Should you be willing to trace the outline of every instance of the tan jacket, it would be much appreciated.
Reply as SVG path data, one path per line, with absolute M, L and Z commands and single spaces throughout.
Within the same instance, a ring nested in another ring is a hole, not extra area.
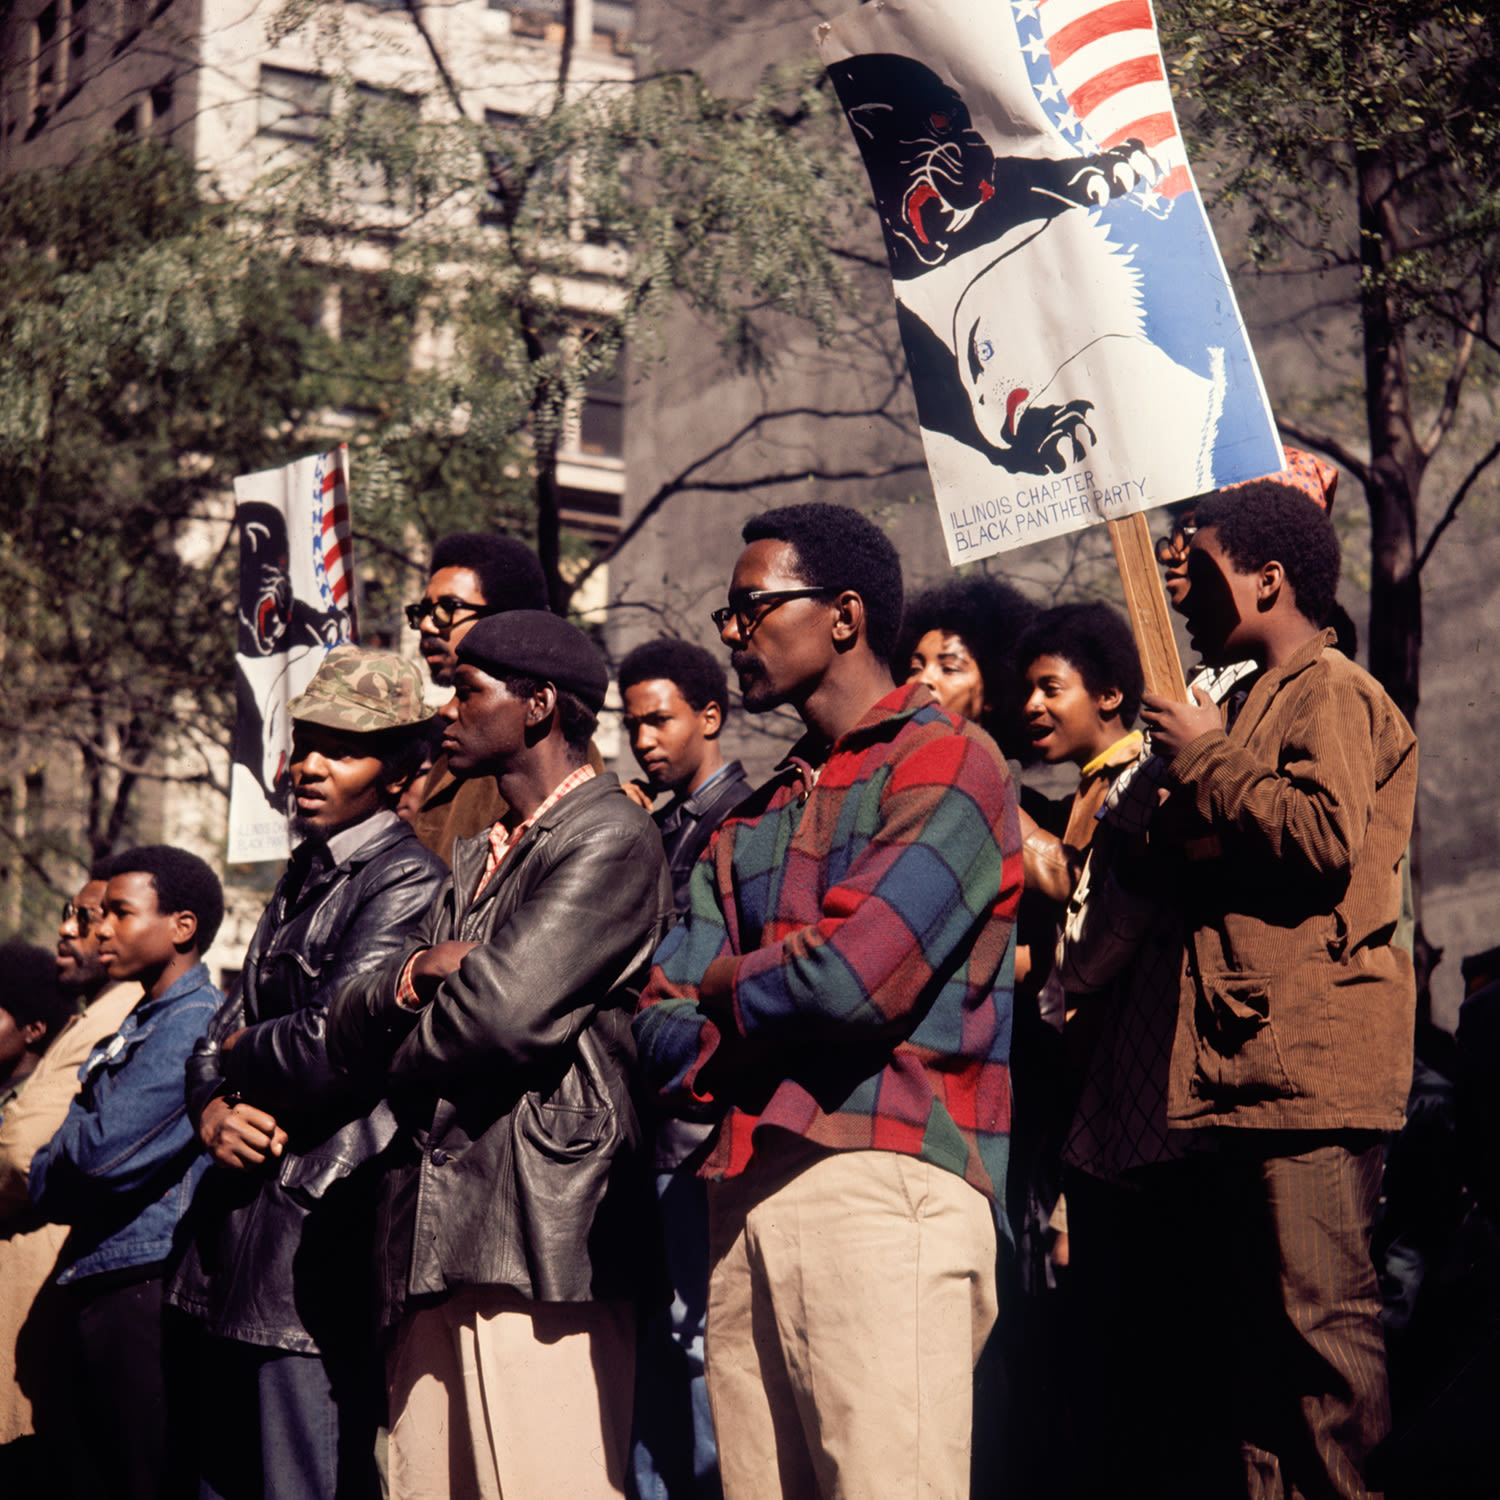
M 1390 942 L 1401 910 L 1401 861 L 1410 838 L 1417 779 L 1416 737 L 1375 679 L 1334 649 L 1328 630 L 1304 645 L 1285 666 L 1262 675 L 1229 732 L 1203 735 L 1178 753 L 1168 769 L 1175 793 L 1152 828 L 1153 843 L 1173 828 L 1185 854 L 1181 897 L 1189 938 L 1171 1073 L 1169 1117 L 1175 1126 L 1396 1130 L 1401 1126 L 1412 1074 L 1415 995 L 1411 959 Z
M 24 1391 L 17 1375 L 17 1345 L 37 1297 L 51 1275 L 69 1231 L 65 1224 L 37 1224 L 31 1213 L 27 1193 L 27 1176 L 33 1154 L 50 1140 L 60 1126 L 79 1087 L 78 1071 L 96 1045 L 117 1030 L 141 996 L 141 986 L 132 982 L 108 987 L 82 1015 L 70 1019 L 55 1037 L 30 1077 L 0 1117 L 0 1444 L 32 1432 L 32 1393 L 37 1372 L 27 1372 Z M 28 1344 L 45 1347 L 47 1339 L 28 1334 Z

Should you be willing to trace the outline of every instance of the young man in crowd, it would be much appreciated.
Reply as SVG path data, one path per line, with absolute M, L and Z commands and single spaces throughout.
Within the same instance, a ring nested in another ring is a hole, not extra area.
M 98 951 L 98 932 L 110 861 L 97 862 L 75 897 L 63 905 L 52 974 L 73 1015 L 62 1024 L 19 1093 L 0 1112 L 0 1283 L 7 1291 L 0 1303 L 0 1445 L 31 1435 L 34 1424 L 48 1453 L 27 1456 L 18 1448 L 10 1457 L 38 1458 L 56 1476 L 64 1391 L 56 1388 L 56 1340 L 48 1331 L 56 1299 L 35 1303 L 53 1273 L 68 1232 L 65 1225 L 39 1222 L 27 1195 L 32 1156 L 58 1131 L 79 1088 L 79 1070 L 100 1040 L 116 1032 L 142 993 L 137 982 L 110 983 Z M 0 1466 L 0 1478 L 22 1485 L 21 1472 Z
M 214 1410 L 198 1425 L 202 1500 L 379 1500 L 374 1444 L 384 1401 L 371 1331 L 370 1245 L 375 1231 L 370 1165 L 394 1134 L 394 1120 L 375 1092 L 356 1089 L 327 1062 L 326 1007 L 343 983 L 377 968 L 399 951 L 435 899 L 447 870 L 393 810 L 408 777 L 427 745 L 420 669 L 393 653 L 343 645 L 330 650 L 307 688 L 287 706 L 294 728 L 290 770 L 300 842 L 251 939 L 239 985 L 193 1053 L 188 1072 L 189 1111 L 213 1163 L 187 1219 L 185 1252 L 168 1283 L 167 1299 L 206 1326 L 197 1365 Z
M 636 1027 L 646 1084 L 670 1106 L 723 1119 L 706 1161 L 712 1239 L 706 1371 L 728 1500 L 786 1494 L 968 1493 L 973 1365 L 995 1318 L 995 1201 L 1002 1195 L 1010 1103 L 1007 1067 L 1010 989 L 997 987 L 1022 883 L 1020 840 L 1012 782 L 991 738 L 945 713 L 922 683 L 895 688 L 889 661 L 900 629 L 901 567 L 891 542 L 868 520 L 843 507 L 809 504 L 767 513 L 748 522 L 725 608 L 714 613 L 750 712 L 791 705 L 807 729 L 778 774 L 730 815 L 692 878 L 690 912 L 658 952 Z
M 621 664 L 618 679 L 623 706 L 623 724 L 634 756 L 646 776 L 645 790 L 652 799 L 669 792 L 672 799 L 654 814 L 663 838 L 679 916 L 686 913 L 688 884 L 692 869 L 725 816 L 751 789 L 740 762 L 724 760 L 719 741 L 729 710 L 727 681 L 722 667 L 707 650 L 681 639 L 663 638 L 634 647 Z
M 0 945 L 0 1123 L 4 1113 L 36 1069 L 49 1042 L 61 1028 L 72 1012 L 71 1002 L 58 985 L 54 960 L 47 950 L 15 940 Z
M 672 1301 L 648 1314 L 639 1350 L 632 1472 L 639 1500 L 692 1497 L 709 1500 L 720 1493 L 715 1439 L 704 1374 L 704 1323 L 708 1280 L 706 1191 L 702 1180 L 684 1166 L 713 1131 L 710 1123 L 663 1118 L 653 1131 L 653 1157 Z M 661 832 L 679 918 L 688 912 L 691 871 L 725 817 L 751 790 L 739 761 L 724 761 L 719 740 L 729 709 L 728 685 L 722 665 L 707 651 L 685 640 L 663 638 L 636 646 L 622 662 L 618 678 L 631 750 L 647 777 L 644 789 L 651 798 L 668 791 L 671 800 L 653 815 Z
M 1210 667 L 1252 658 L 1262 671 L 1231 723 L 1200 689 L 1191 706 L 1148 695 L 1144 712 L 1172 795 L 1150 825 L 1151 844 L 1176 851 L 1188 945 L 1168 1100 L 1172 1125 L 1216 1134 L 1215 1193 L 1203 1208 L 1222 1297 L 1203 1333 L 1213 1344 L 1246 1464 L 1246 1492 L 1365 1496 L 1364 1458 L 1390 1425 L 1379 1297 L 1369 1249 L 1386 1133 L 1399 1129 L 1411 1076 L 1415 995 L 1410 958 L 1390 941 L 1400 913 L 1400 862 L 1410 835 L 1417 776 L 1416 738 L 1378 683 L 1335 648 L 1329 619 L 1339 572 L 1339 545 L 1329 519 L 1301 493 L 1279 482 L 1259 482 L 1198 503 L 1184 608 L 1194 644 Z
M 169 1436 L 169 1419 L 180 1419 L 180 1352 L 164 1333 L 162 1279 L 178 1227 L 205 1167 L 186 1113 L 183 1080 L 188 1057 L 223 999 L 201 959 L 223 920 L 223 898 L 218 878 L 200 858 L 177 848 L 145 845 L 114 858 L 98 924 L 99 954 L 112 981 L 137 981 L 145 993 L 117 1031 L 92 1051 L 84 1065 L 81 1088 L 55 1136 L 31 1159 L 30 1200 L 47 1219 L 71 1225 L 58 1282 L 64 1289 L 63 1308 L 79 1355 L 72 1392 L 79 1432 L 105 1478 L 101 1492 L 146 1500 L 180 1492 L 191 1480 L 190 1446 L 181 1435 Z
M 337 1066 L 386 1088 L 401 1129 L 386 1157 L 375 1246 L 386 1322 L 396 1327 L 388 1364 L 392 1500 L 442 1495 L 609 1496 L 624 1492 L 634 1361 L 634 1314 L 647 1187 L 631 1090 L 630 1016 L 654 948 L 671 920 L 671 892 L 656 828 L 610 773 L 595 773 L 586 756 L 608 680 L 603 661 L 581 632 L 553 614 L 518 610 L 479 620 L 458 647 L 454 699 L 443 709 L 445 762 L 457 777 L 494 777 L 507 810 L 500 823 L 454 846 L 452 878 L 398 958 L 346 985 L 329 1012 L 329 1052 Z
M 480 620 L 508 610 L 547 610 L 549 606 L 545 577 L 534 553 L 517 539 L 485 533 L 453 533 L 439 540 L 433 550 L 428 585 L 421 600 L 406 607 L 408 622 L 419 633 L 419 649 L 435 686 L 452 688 L 457 670 L 456 651 L 471 628 Z M 492 777 L 459 778 L 450 771 L 445 755 L 436 755 L 411 819 L 421 843 L 448 863 L 454 842 L 488 828 L 506 811 Z

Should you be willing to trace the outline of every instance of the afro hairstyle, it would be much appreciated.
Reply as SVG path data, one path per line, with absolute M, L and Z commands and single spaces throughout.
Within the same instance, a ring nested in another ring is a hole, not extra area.
M 130 849 L 114 857 L 110 874 L 111 879 L 127 874 L 142 873 L 150 877 L 156 893 L 158 911 L 163 913 L 190 912 L 197 918 L 196 948 L 201 955 L 210 947 L 222 923 L 224 908 L 222 887 L 213 870 L 199 857 L 179 848 L 162 845 L 148 845 Z
M 977 665 L 990 706 L 982 725 L 1011 757 L 1029 747 L 1021 729 L 1022 677 L 1016 665 L 1015 651 L 1018 640 L 1038 614 L 1038 606 L 1005 580 L 991 575 L 975 574 L 951 578 L 921 593 L 906 606 L 897 660 L 903 666 L 924 636 L 932 631 L 959 636 Z
M 544 573 L 536 554 L 520 540 L 495 534 L 462 532 L 443 537 L 434 546 L 430 568 L 432 575 L 445 568 L 466 568 L 476 575 L 486 604 L 504 611 L 526 609 L 549 611 L 551 607 Z
M 662 637 L 639 645 L 627 654 L 619 668 L 618 683 L 621 696 L 631 687 L 647 681 L 665 680 L 675 685 L 683 698 L 695 712 L 700 712 L 711 703 L 719 705 L 722 719 L 728 719 L 729 693 L 726 673 L 719 659 L 702 647 L 679 638 Z
M 0 945 L 0 1009 L 7 1011 L 20 1029 L 38 1020 L 46 1026 L 43 1037 L 29 1049 L 38 1053 L 76 1010 L 73 998 L 63 992 L 58 983 L 55 955 L 46 948 L 13 939 Z
M 1121 692 L 1120 720 L 1127 729 L 1133 725 L 1140 708 L 1144 679 L 1136 643 L 1126 619 L 1104 602 L 1065 604 L 1048 610 L 1039 615 L 1017 644 L 1016 661 L 1023 674 L 1042 655 L 1052 655 L 1070 663 L 1080 676 L 1089 694 L 1097 698 L 1116 688 Z
M 1239 573 L 1254 573 L 1271 561 L 1280 562 L 1300 613 L 1315 626 L 1325 626 L 1332 616 L 1341 563 L 1338 537 L 1328 514 L 1302 491 L 1277 481 L 1259 481 L 1200 501 L 1195 517 L 1199 532 L 1212 526 L 1222 550 Z
M 902 610 L 902 579 L 899 555 L 887 535 L 868 518 L 847 507 L 823 503 L 811 503 L 774 509 L 751 518 L 742 529 L 742 539 L 748 544 L 767 539 L 790 544 L 796 555 L 795 575 L 809 586 L 837 593 L 848 590 L 858 594 L 864 604 L 866 641 L 875 656 L 886 663 L 892 660 L 900 630 Z

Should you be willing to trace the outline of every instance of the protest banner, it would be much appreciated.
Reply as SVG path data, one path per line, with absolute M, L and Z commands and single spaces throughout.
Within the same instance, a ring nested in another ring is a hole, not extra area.
M 1280 469 L 1283 461 L 1274 423 L 1233 293 L 1189 170 L 1147 0 L 874 0 L 818 29 L 818 44 L 864 157 L 885 239 L 924 443 L 950 562 L 975 560 Z
M 330 647 L 357 638 L 348 493 L 348 451 L 342 444 L 332 452 L 300 459 L 283 467 L 236 478 L 234 486 L 240 545 L 236 671 L 236 720 L 232 752 L 228 853 L 231 863 L 285 859 L 289 853 L 291 727 L 286 704 L 306 687 Z

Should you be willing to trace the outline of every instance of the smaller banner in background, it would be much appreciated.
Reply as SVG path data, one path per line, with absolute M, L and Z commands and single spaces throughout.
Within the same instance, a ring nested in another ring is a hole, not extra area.
M 1187 163 L 1147 0 L 873 0 L 818 29 L 819 48 L 864 157 L 884 235 L 928 464 L 951 562 L 977 559 L 1278 470 L 1283 462 L 1275 426 L 1234 296 Z
M 356 639 L 346 445 L 339 449 L 235 480 L 236 518 L 240 541 L 236 675 L 237 714 L 232 752 L 228 861 L 245 862 L 285 859 L 291 851 L 287 818 L 291 806 L 288 767 L 292 739 L 286 704 L 305 688 L 331 646 Z

